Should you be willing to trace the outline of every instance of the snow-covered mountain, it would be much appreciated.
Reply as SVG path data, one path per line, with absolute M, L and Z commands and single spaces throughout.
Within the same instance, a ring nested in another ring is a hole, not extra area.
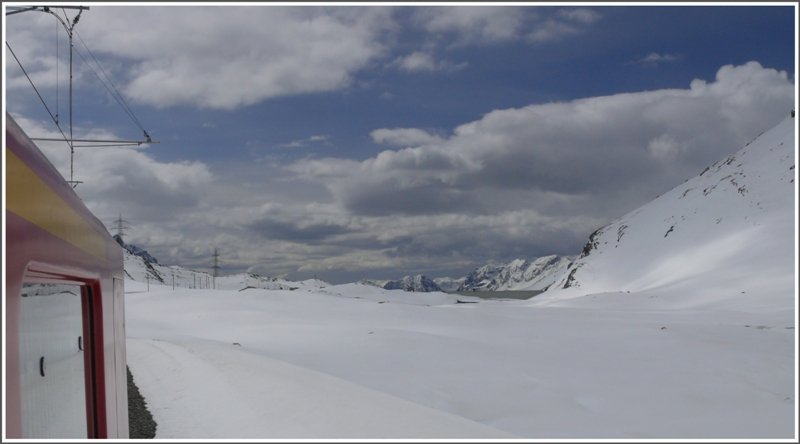
M 720 303 L 726 306 L 767 307 L 774 309 L 790 308 L 794 304 L 795 238 L 794 204 L 795 200 L 795 119 L 789 118 L 765 132 L 734 154 L 708 167 L 698 175 L 652 201 L 592 233 L 579 258 L 562 273 L 548 291 L 536 300 L 610 292 L 636 292 L 670 290 L 670 304 L 690 306 Z M 692 300 L 681 298 L 687 288 L 702 288 L 704 297 Z
M 178 266 L 167 266 L 159 264 L 150 260 L 151 256 L 143 249 L 130 245 L 126 245 L 124 253 L 124 268 L 127 278 L 131 280 L 141 282 L 162 283 L 166 285 L 173 285 L 173 280 L 176 287 L 187 288 L 213 288 L 213 279 L 210 273 L 199 271 L 191 270 Z M 130 251 L 142 251 L 146 254 L 136 254 Z
M 571 262 L 572 258 L 554 255 L 550 255 L 531 260 L 521 259 L 516 259 L 506 264 L 491 263 L 478 268 L 467 275 L 456 291 L 494 291 L 517 290 L 543 290 L 550 286 Z
M 453 292 L 457 291 L 460 286 L 466 281 L 466 277 L 455 278 L 447 277 L 439 277 L 432 280 L 440 287 L 441 291 L 448 292 Z
M 126 244 L 119 234 L 112 236 L 115 241 L 128 252 L 133 255 L 141 257 L 144 260 L 152 264 L 157 264 L 159 261 L 146 250 L 135 245 L 131 244 Z
M 406 291 L 421 292 L 443 291 L 433 280 L 423 275 L 419 274 L 412 276 L 406 276 L 399 280 L 389 281 L 384 284 L 383 288 L 389 290 L 394 290 L 398 289 Z

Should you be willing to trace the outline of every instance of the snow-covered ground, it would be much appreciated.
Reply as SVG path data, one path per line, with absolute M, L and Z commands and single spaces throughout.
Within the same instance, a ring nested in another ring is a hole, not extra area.
M 786 120 L 739 152 L 664 195 L 607 226 L 591 238 L 587 251 L 544 293 L 529 300 L 488 300 L 438 292 L 410 293 L 362 284 L 331 285 L 318 281 L 290 282 L 245 275 L 217 279 L 216 289 L 184 288 L 141 281 L 146 271 L 133 260 L 126 285 L 129 366 L 158 424 L 157 438 L 423 438 L 432 438 L 797 439 L 796 358 L 797 333 L 794 120 Z
M 460 297 L 461 305 L 453 295 L 382 290 L 371 286 L 351 285 L 290 290 L 196 290 L 154 286 L 147 293 L 141 284 L 130 280 L 127 284 L 128 358 L 131 370 L 158 424 L 157 438 L 789 438 L 794 434 L 794 320 L 791 312 L 754 313 L 730 311 L 658 309 L 645 304 L 630 305 L 615 293 L 575 299 L 554 306 L 528 301 L 494 301 Z

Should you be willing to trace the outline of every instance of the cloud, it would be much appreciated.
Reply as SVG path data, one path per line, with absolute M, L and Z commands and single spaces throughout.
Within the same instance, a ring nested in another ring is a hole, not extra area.
M 725 156 L 777 122 L 792 105 L 794 87 L 785 74 L 753 62 L 743 65 L 721 67 L 712 83 L 695 79 L 688 89 L 673 89 L 624 94 L 492 111 L 479 120 L 456 127 L 450 137 L 440 140 L 429 138 L 424 130 L 373 132 L 374 141 L 418 142 L 399 151 L 385 151 L 367 160 L 322 159 L 296 161 L 289 169 L 305 178 L 323 184 L 339 204 L 351 212 L 371 216 L 445 214 L 459 213 L 488 214 L 512 210 L 524 204 L 547 210 L 547 214 L 617 216 L 645 202 L 700 171 L 703 167 Z M 585 213 L 597 201 L 603 201 L 603 207 Z M 518 194 L 520 201 L 507 198 Z
M 125 77 L 120 86 L 127 97 L 137 102 L 159 107 L 184 105 L 229 110 L 281 96 L 338 90 L 350 86 L 355 74 L 385 52 L 384 40 L 391 34 L 391 8 L 345 8 L 249 6 L 146 7 L 106 6 L 91 7 L 91 20 L 83 19 L 76 28 L 95 54 L 125 65 L 118 73 Z M 39 18 L 35 16 L 31 19 L 9 21 L 9 34 L 14 36 L 18 47 L 46 47 L 44 44 L 25 44 L 44 38 L 45 30 L 52 30 L 52 17 Z M 50 74 L 52 67 L 42 66 L 34 69 L 35 74 Z
M 596 11 L 584 8 L 572 9 L 563 8 L 558 10 L 543 22 L 534 24 L 534 31 L 530 32 L 527 37 L 530 42 L 537 43 L 553 42 L 582 33 L 585 27 L 594 23 L 601 19 L 602 15 Z
M 383 128 L 374 130 L 370 134 L 372 140 L 379 144 L 404 147 L 413 146 L 417 146 L 442 142 L 442 138 L 427 131 L 415 128 L 399 128 L 389 129 Z
M 523 9 L 515 7 L 499 6 L 449 6 L 445 7 L 428 7 L 415 9 L 414 20 L 417 24 L 428 32 L 434 34 L 451 34 L 459 44 L 482 44 L 512 40 L 518 37 L 518 33 L 523 25 Z
M 180 106 L 231 110 L 279 97 L 341 90 L 353 85 L 358 74 L 389 58 L 389 65 L 408 72 L 451 72 L 466 68 L 467 64 L 436 55 L 438 49 L 518 41 L 526 37 L 533 42 L 553 41 L 578 33 L 599 19 L 599 13 L 585 8 L 542 8 L 507 6 L 467 6 L 419 7 L 412 9 L 410 21 L 427 35 L 422 48 L 399 55 L 393 52 L 399 27 L 396 7 L 299 7 L 263 5 L 170 7 L 162 6 L 143 7 L 107 5 L 92 8 L 76 29 L 81 37 L 101 59 L 125 97 L 133 102 L 162 108 Z M 52 88 L 56 82 L 56 65 L 63 78 L 67 70 L 63 56 L 58 64 L 52 56 L 52 16 L 40 14 L 19 14 L 8 23 L 13 46 L 27 66 L 34 81 L 43 88 Z M 76 70 L 75 87 L 95 80 L 85 64 L 79 63 Z M 18 69 L 11 69 L 8 81 L 11 88 L 26 87 L 27 81 Z M 75 46 L 84 54 L 81 44 Z
M 663 54 L 652 52 L 646 56 L 633 63 L 652 66 L 665 63 L 671 63 L 676 62 L 682 59 L 682 56 L 679 54 L 669 54 L 667 53 Z
M 673 159 L 678 156 L 684 147 L 681 143 L 677 141 L 669 134 L 663 134 L 658 136 L 650 141 L 647 148 L 653 157 L 660 159 Z
M 142 150 L 127 148 L 76 148 L 74 159 L 74 180 L 83 182 L 78 186 L 80 196 L 92 210 L 109 218 L 121 212 L 130 212 L 153 222 L 165 220 L 178 211 L 196 207 L 213 183 L 213 176 L 207 166 L 200 162 L 193 161 L 171 162 L 158 162 Z M 69 148 L 65 142 L 38 142 L 39 147 L 65 179 L 70 178 L 70 157 Z M 32 137 L 60 137 L 60 133 L 41 123 L 16 115 L 17 123 Z M 117 138 L 114 134 L 101 129 L 86 129 L 76 128 L 75 138 Z
M 57 113 L 55 89 L 60 88 L 61 108 L 67 101 L 67 89 L 69 85 L 69 44 L 66 32 L 52 15 L 39 12 L 31 12 L 14 15 L 7 20 L 6 40 L 11 49 L 6 48 L 6 82 L 4 86 L 10 90 L 31 90 L 30 84 L 14 56 L 18 59 L 33 82 L 45 98 L 54 114 Z M 95 78 L 95 74 L 91 73 L 89 67 L 83 63 L 81 57 L 89 57 L 76 37 L 73 68 L 73 84 L 77 86 Z
M 597 21 L 602 17 L 601 14 L 593 10 L 582 8 L 575 9 L 559 9 L 556 14 L 556 16 L 569 21 L 587 24 L 593 23 Z
M 322 145 L 331 146 L 332 144 L 330 135 L 313 135 L 306 138 L 294 140 L 287 143 L 281 144 L 274 146 L 277 148 L 297 148 L 306 147 L 312 145 Z
M 460 63 L 456 63 L 446 60 L 436 60 L 433 55 L 423 52 L 417 51 L 405 56 L 399 57 L 393 61 L 391 65 L 407 72 L 433 72 L 440 71 L 453 72 L 467 67 L 468 63 L 464 62 Z
M 446 36 L 451 38 L 454 46 L 495 44 L 502 42 L 517 41 L 524 38 L 533 43 L 553 42 L 582 33 L 587 27 L 600 20 L 602 16 L 599 12 L 586 8 L 567 8 L 500 6 L 450 6 L 420 8 L 415 11 L 414 22 L 431 35 L 441 38 Z
M 270 276 L 285 275 L 291 278 L 317 276 L 339 282 L 381 274 L 390 279 L 419 271 L 434 276 L 462 274 L 481 262 L 554 254 L 577 254 L 590 231 L 646 202 L 732 152 L 784 117 L 793 104 L 795 88 L 787 74 L 754 63 L 722 66 L 713 80 L 696 79 L 684 88 L 630 93 L 490 111 L 480 118 L 441 132 L 418 128 L 379 128 L 369 133 L 373 142 L 390 148 L 364 160 L 311 158 L 289 164 L 226 162 L 224 167 L 198 162 L 157 160 L 150 149 L 79 150 L 76 159 L 76 179 L 85 181 L 75 191 L 109 228 L 120 213 L 132 224 L 127 240 L 146 248 L 164 262 L 209 270 L 214 247 L 222 251 L 224 272 L 250 269 Z M 42 145 L 58 170 L 68 173 L 69 152 L 64 143 Z M 31 135 L 54 136 L 48 125 L 20 117 L 18 121 Z M 76 128 L 76 135 L 115 138 L 115 133 L 99 128 Z M 295 143 L 326 143 L 326 134 L 314 134 Z

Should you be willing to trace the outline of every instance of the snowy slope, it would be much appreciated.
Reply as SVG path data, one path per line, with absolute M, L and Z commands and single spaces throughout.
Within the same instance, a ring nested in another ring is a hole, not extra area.
M 153 263 L 141 256 L 135 255 L 126 250 L 124 252 L 124 269 L 127 276 L 130 280 L 142 282 L 159 283 L 172 286 L 184 288 L 213 288 L 213 279 L 210 273 L 188 269 L 178 266 L 169 266 Z
M 658 302 L 680 307 L 709 305 L 740 309 L 782 310 L 794 308 L 794 273 L 796 266 L 794 247 L 795 158 L 794 119 L 788 118 L 734 154 L 710 166 L 699 175 L 593 233 L 582 254 L 539 300 L 576 296 L 594 293 L 617 292 L 667 291 L 671 293 L 669 300 Z M 699 296 L 693 289 L 703 289 Z
M 516 259 L 506 264 L 495 264 L 491 263 L 475 269 L 464 278 L 464 282 L 458 287 L 458 291 L 495 291 L 518 290 L 542 290 L 548 288 L 572 261 L 572 258 L 549 255 L 532 260 Z

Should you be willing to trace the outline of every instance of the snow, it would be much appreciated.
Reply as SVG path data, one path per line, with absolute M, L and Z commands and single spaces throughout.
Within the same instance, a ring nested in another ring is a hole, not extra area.
M 371 286 L 350 284 L 321 290 L 196 290 L 154 286 L 147 292 L 131 284 L 127 296 L 129 365 L 159 425 L 157 438 L 500 438 L 784 438 L 792 436 L 795 406 L 793 360 L 795 330 L 790 314 L 662 309 L 627 304 L 625 300 L 635 296 L 651 300 L 647 294 L 605 294 L 562 302 L 561 306 L 541 306 L 533 301 L 495 301 L 474 299 L 475 304 L 456 304 L 452 295 L 381 290 Z
M 386 290 L 367 284 L 330 285 L 319 281 L 296 283 L 248 275 L 217 278 L 216 290 L 144 283 L 137 267 L 126 282 L 128 363 L 158 425 L 157 438 L 244 438 L 561 439 L 797 439 L 796 356 L 797 332 L 794 243 L 794 120 L 779 124 L 737 154 L 605 227 L 593 238 L 593 249 L 561 274 L 548 291 L 529 300 L 490 300 L 451 294 Z M 572 287 L 562 288 L 572 275 Z
M 148 399 L 159 425 L 159 438 L 402 438 L 411 430 L 429 437 L 447 438 L 458 437 L 503 437 L 502 433 L 477 423 L 384 394 L 341 379 L 244 350 L 236 346 L 208 341 L 168 342 L 155 340 L 130 340 L 129 356 L 139 364 L 137 375 L 143 382 Z M 153 386 L 151 380 L 170 380 L 169 391 Z

